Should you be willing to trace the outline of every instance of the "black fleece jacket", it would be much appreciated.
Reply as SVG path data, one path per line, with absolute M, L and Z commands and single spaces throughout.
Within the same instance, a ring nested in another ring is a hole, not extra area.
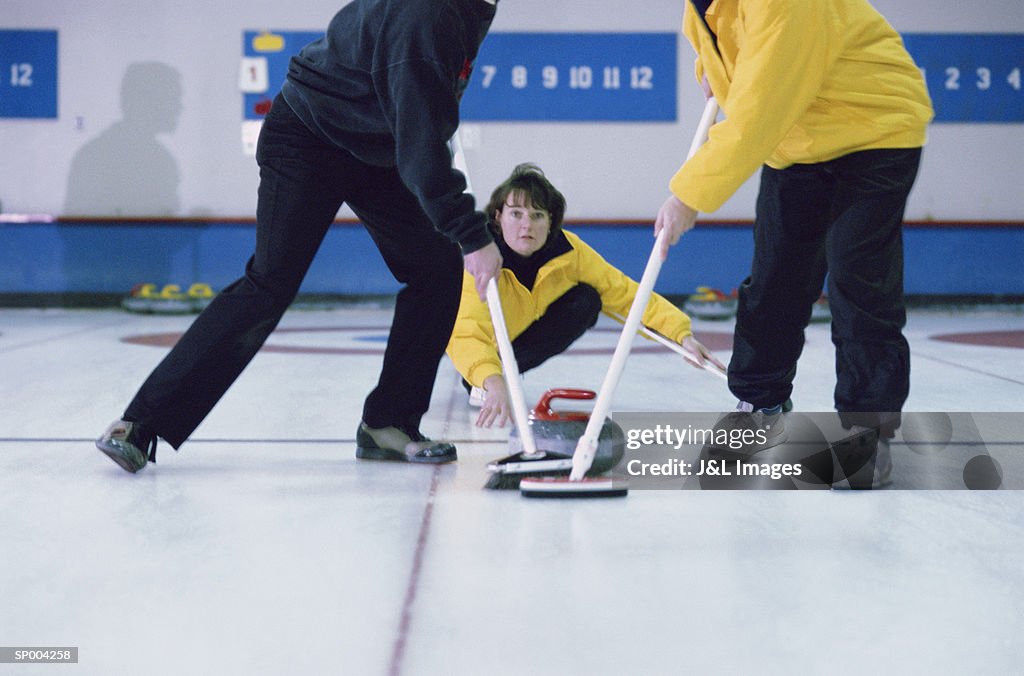
M 495 15 L 495 7 L 483 0 L 353 0 L 334 16 L 324 37 L 304 47 L 291 61 L 282 94 L 294 111 L 314 132 L 371 165 L 396 168 L 403 181 L 417 197 L 435 227 L 461 246 L 464 253 L 476 251 L 492 241 L 484 214 L 475 211 L 472 197 L 464 193 L 467 184 L 461 173 L 453 169 L 447 142 L 459 125 L 459 102 L 481 43 Z

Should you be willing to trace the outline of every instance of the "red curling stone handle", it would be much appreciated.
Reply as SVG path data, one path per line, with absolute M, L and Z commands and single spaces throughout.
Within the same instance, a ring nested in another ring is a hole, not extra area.
M 556 399 L 591 400 L 596 397 L 596 392 L 590 390 L 567 388 L 554 388 L 546 391 L 541 397 L 532 412 L 532 418 L 539 420 L 572 420 L 585 421 L 589 420 L 589 413 L 583 412 L 556 412 L 551 406 L 551 402 Z

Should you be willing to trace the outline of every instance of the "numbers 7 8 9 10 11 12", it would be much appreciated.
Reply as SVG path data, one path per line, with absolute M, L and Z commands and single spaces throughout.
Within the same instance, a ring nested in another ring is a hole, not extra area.
M 585 90 L 595 88 L 610 90 L 623 89 L 644 90 L 653 89 L 655 85 L 655 72 L 653 66 L 639 65 L 630 67 L 577 65 L 562 67 L 547 65 L 532 70 L 525 65 L 517 64 L 503 69 L 493 64 L 482 64 L 480 67 L 481 87 L 485 89 L 491 88 L 503 78 L 507 78 L 507 84 L 516 90 L 536 86 L 546 89 L 556 89 L 562 87 Z

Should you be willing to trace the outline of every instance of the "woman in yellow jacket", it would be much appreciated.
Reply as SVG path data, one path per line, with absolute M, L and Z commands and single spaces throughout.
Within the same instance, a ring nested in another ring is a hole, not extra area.
M 762 168 L 754 224 L 755 248 L 750 276 L 741 284 L 728 385 L 740 402 L 739 410 L 772 415 L 790 398 L 804 331 L 827 274 L 837 377 L 834 400 L 838 412 L 890 412 L 896 421 L 909 392 L 909 349 L 901 330 L 904 326 L 902 220 L 908 195 L 916 176 L 932 108 L 923 78 L 893 27 L 865 0 L 686 0 L 683 31 L 697 53 L 696 78 L 719 103 L 725 118 L 711 128 L 708 141 L 669 181 L 671 194 L 659 211 L 654 232 L 668 228 L 670 245 L 693 226 L 697 212 L 715 212 L 758 168 Z
M 534 164 L 521 164 L 495 189 L 485 210 L 504 261 L 498 279 L 498 288 L 517 363 L 522 373 L 536 367 L 551 357 L 561 353 L 596 323 L 600 311 L 625 316 L 629 312 L 638 284 L 610 264 L 578 236 L 561 228 L 566 206 L 564 197 Z M 461 304 L 447 352 L 471 392 L 471 403 L 481 405 L 478 426 L 504 425 L 512 414 L 488 308 L 481 300 L 472 277 L 467 273 L 464 277 Z M 690 318 L 661 296 L 654 294 L 643 316 L 643 325 L 682 345 L 701 365 L 706 360 L 725 368 L 692 334 Z

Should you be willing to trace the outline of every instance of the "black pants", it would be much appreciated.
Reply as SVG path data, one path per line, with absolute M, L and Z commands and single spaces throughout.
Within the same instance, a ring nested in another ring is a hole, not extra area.
M 904 325 L 902 221 L 907 198 L 919 166 L 921 149 L 862 151 L 820 164 L 792 166 L 781 171 L 763 167 L 754 228 L 755 246 L 751 274 L 740 287 L 733 356 L 729 367 L 729 387 L 735 396 L 757 408 L 770 407 L 789 399 L 813 304 L 819 296 L 826 275 L 836 359 L 835 408 L 842 412 L 899 412 L 909 393 L 910 354 L 902 329 Z
M 417 200 L 400 179 L 395 169 L 369 166 L 311 133 L 279 95 L 264 122 L 256 156 L 260 167 L 255 252 L 246 265 L 245 275 L 221 291 L 144 383 L 125 412 L 126 419 L 143 422 L 174 447 L 179 447 L 193 432 L 258 351 L 294 299 L 322 241 L 343 202 L 348 204 L 366 227 L 393 275 L 404 285 L 397 296 L 391 330 L 378 383 L 365 402 L 362 419 L 373 428 L 401 423 L 416 428 L 429 405 L 437 369 L 454 325 L 461 293 L 462 261 L 458 247 L 434 228 Z M 344 387 L 347 375 L 338 372 L 339 386 Z
M 539 366 L 550 358 L 562 353 L 589 329 L 595 325 L 601 311 L 602 303 L 600 296 L 593 287 L 582 283 L 573 287 L 550 305 L 542 316 L 512 341 L 513 352 L 520 372 L 524 373 Z M 470 388 L 468 381 L 462 380 L 468 392 Z
M 563 352 L 589 329 L 595 325 L 600 313 L 602 305 L 600 296 L 594 288 L 586 284 L 578 284 L 550 305 L 542 316 L 515 339 L 512 344 L 519 371 L 524 373 L 539 366 L 550 358 Z

